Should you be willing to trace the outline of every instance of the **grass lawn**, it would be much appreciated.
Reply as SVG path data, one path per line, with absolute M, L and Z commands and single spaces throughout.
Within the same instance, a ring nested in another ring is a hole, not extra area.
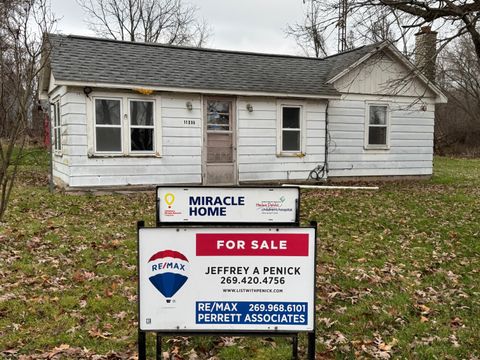
M 435 158 L 435 177 L 429 181 L 381 184 L 378 192 L 309 190 L 302 193 L 302 223 L 315 219 L 319 224 L 317 280 L 318 306 L 317 359 L 339 358 L 479 359 L 480 352 L 480 160 Z M 136 220 L 144 219 L 149 227 L 154 225 L 154 193 L 83 195 L 49 193 L 47 185 L 48 160 L 44 153 L 37 152 L 26 160 L 4 223 L 0 223 L 0 357 L 32 359 L 37 357 L 110 359 L 134 357 L 136 349 Z M 164 359 L 289 359 L 291 346 L 289 338 L 174 337 L 164 342 Z M 306 337 L 300 336 L 300 355 L 305 356 Z M 153 357 L 153 337 L 149 337 L 149 356 Z

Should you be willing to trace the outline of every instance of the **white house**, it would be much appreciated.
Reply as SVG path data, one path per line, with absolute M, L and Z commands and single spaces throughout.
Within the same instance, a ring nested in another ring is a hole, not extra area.
M 440 90 L 388 42 L 366 46 L 322 59 L 125 42 L 77 36 L 49 35 L 50 51 L 41 81 L 42 96 L 49 99 L 52 110 L 53 176 L 57 185 L 70 188 L 178 184 L 245 184 L 257 182 L 295 182 L 311 180 L 370 177 L 428 176 L 432 174 L 434 117 L 434 104 L 447 101 Z

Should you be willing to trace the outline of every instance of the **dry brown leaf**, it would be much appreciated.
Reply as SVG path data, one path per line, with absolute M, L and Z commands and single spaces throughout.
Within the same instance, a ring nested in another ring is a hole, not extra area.
M 112 334 L 108 332 L 103 332 L 98 329 L 99 328 L 94 327 L 88 331 L 89 335 L 94 338 L 99 338 L 108 339 L 108 335 L 109 336 Z

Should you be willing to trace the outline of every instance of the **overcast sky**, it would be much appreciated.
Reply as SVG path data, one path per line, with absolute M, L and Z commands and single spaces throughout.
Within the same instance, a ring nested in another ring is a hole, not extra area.
M 207 46 L 212 48 L 287 54 L 304 55 L 292 39 L 285 36 L 285 29 L 288 23 L 293 24 L 300 21 L 303 17 L 303 0 L 189 0 L 188 2 L 198 7 L 199 16 L 203 17 L 213 29 L 213 35 Z M 85 15 L 75 0 L 51 0 L 52 10 L 60 20 L 57 30 L 61 33 L 94 36 L 84 21 Z

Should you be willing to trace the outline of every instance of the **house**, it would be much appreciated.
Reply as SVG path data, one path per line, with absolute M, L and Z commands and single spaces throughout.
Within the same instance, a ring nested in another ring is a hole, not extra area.
M 322 59 L 126 42 L 77 36 L 48 35 L 51 48 L 40 82 L 42 96 L 51 103 L 53 174 L 56 185 L 70 188 L 173 184 L 233 185 L 238 184 L 377 177 L 431 176 L 432 172 L 434 115 L 434 104 L 447 101 L 440 89 L 388 42 L 365 46 Z M 428 37 L 431 33 L 419 34 Z

